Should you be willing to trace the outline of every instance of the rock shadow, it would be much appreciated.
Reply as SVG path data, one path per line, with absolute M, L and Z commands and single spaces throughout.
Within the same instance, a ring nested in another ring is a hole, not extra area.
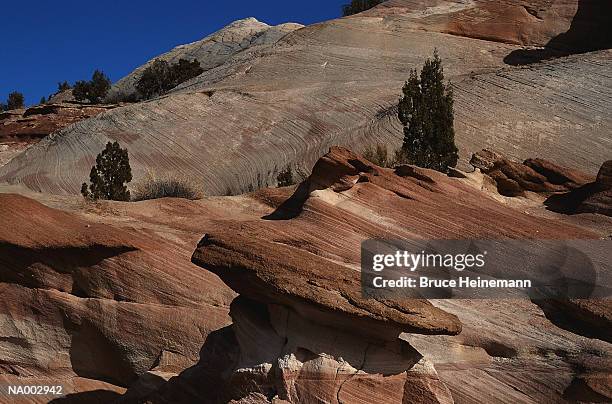
M 90 404 L 109 404 L 116 403 L 121 396 L 122 395 L 114 391 L 98 389 L 98 390 L 69 394 L 63 397 L 57 398 L 49 401 L 49 404 L 81 404 L 85 403 Z
M 262 217 L 265 220 L 289 220 L 299 216 L 303 209 L 303 206 L 309 196 L 310 190 L 310 185 L 309 181 L 303 181 L 296 189 L 294 193 L 270 214 Z
M 612 343 L 612 329 L 609 324 L 605 319 L 587 311 L 583 310 L 567 301 L 552 299 L 532 299 L 530 300 L 539 307 L 543 312 L 546 318 L 557 327 L 588 338 L 595 338 Z
M 8 243 L 0 242 L 0 282 L 16 284 L 32 288 L 49 288 L 47 277 L 52 278 L 51 273 L 52 271 L 58 274 L 71 274 L 73 283 L 71 293 L 79 297 L 89 297 L 79 284 L 78 269 L 92 267 L 107 259 L 138 249 L 130 246 L 109 246 L 96 244 L 86 247 L 27 248 Z
M 612 0 L 580 0 L 577 11 L 568 31 L 553 38 L 541 49 L 522 49 L 513 51 L 504 58 L 504 62 L 509 65 L 525 65 L 555 58 L 567 56 L 578 53 L 582 53 L 612 48 Z

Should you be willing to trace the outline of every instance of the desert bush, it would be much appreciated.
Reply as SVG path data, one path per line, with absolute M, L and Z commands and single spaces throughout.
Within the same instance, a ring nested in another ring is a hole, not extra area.
M 111 81 L 101 70 L 95 70 L 90 81 L 77 81 L 72 90 L 73 95 L 77 101 L 82 101 L 87 100 L 92 103 L 100 103 L 107 94 L 111 86 Z
M 375 164 L 382 167 L 389 167 L 393 165 L 394 161 L 388 157 L 388 149 L 386 145 L 380 143 L 375 146 L 370 145 L 365 148 L 363 152 L 363 157 Z
M 182 83 L 190 79 L 199 75 L 204 71 L 201 67 L 199 61 L 194 60 L 190 62 L 184 59 L 180 59 L 177 63 L 171 65 L 167 61 L 156 59 L 151 65 L 144 70 L 141 76 L 136 83 L 136 89 L 142 98 L 147 99 L 162 95 Z
M 126 186 L 132 179 L 131 168 L 129 162 L 129 158 L 127 149 L 121 149 L 120 145 L 116 142 L 112 143 L 108 142 L 105 149 L 96 157 L 96 165 L 91 168 L 90 175 L 90 184 L 82 183 L 81 193 L 87 199 L 97 200 L 100 199 L 120 201 L 130 201 L 130 193 Z
M 347 16 L 359 13 L 367 10 L 374 7 L 379 4 L 383 3 L 383 0 L 351 0 L 351 2 L 342 6 L 342 10 L 343 16 Z
M 398 117 L 404 127 L 404 138 L 402 150 L 399 154 L 408 163 L 423 167 L 437 170 L 443 172 L 447 172 L 449 167 L 456 166 L 458 159 L 458 149 L 455 143 L 454 130 L 453 94 L 451 84 L 444 84 L 443 64 L 436 51 L 434 51 L 433 59 L 427 59 L 419 77 L 415 69 L 411 70 L 409 79 L 403 87 L 403 97 L 399 100 Z
M 66 81 L 62 82 L 58 82 L 58 93 L 71 89 L 71 85 Z
M 6 105 L 5 109 L 7 110 L 11 110 L 15 109 L 24 108 L 25 104 L 25 99 L 22 93 L 16 91 L 12 91 L 8 96 Z
M 132 194 L 132 201 L 138 201 L 165 198 L 180 198 L 193 200 L 200 199 L 204 196 L 198 186 L 190 180 L 183 178 L 169 176 L 161 178 L 157 178 L 150 174 L 149 177 L 139 182 L 134 186 Z
M 129 103 L 134 103 L 138 102 L 138 96 L 134 93 L 129 93 L 122 91 L 117 91 L 105 97 L 104 103 L 108 104 Z
M 287 168 L 278 173 L 277 178 L 277 186 L 279 187 L 283 187 L 290 186 L 295 184 L 295 179 L 294 181 L 292 170 L 290 166 L 287 166 Z

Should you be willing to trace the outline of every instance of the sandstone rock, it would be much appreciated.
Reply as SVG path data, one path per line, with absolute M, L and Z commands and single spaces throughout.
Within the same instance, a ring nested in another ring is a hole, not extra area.
M 362 15 L 330 21 L 293 30 L 272 45 L 251 45 L 274 29 L 254 21 L 244 21 L 200 42 L 180 48 L 163 57 L 201 57 L 210 63 L 203 74 L 155 100 L 119 108 L 75 125 L 48 139 L 0 169 L 0 181 L 23 184 L 33 190 L 63 194 L 77 194 L 97 154 L 109 140 L 116 140 L 129 149 L 135 180 L 151 171 L 198 179 L 206 195 L 237 194 L 275 183 L 278 172 L 288 166 L 305 178 L 316 161 L 334 144 L 357 147 L 379 142 L 398 148 L 402 135 L 395 108 L 401 88 L 411 68 L 418 68 L 436 47 L 445 63 L 445 74 L 455 85 L 456 132 L 461 158 L 460 168 L 466 168 L 466 156 L 491 144 L 514 160 L 536 155 L 592 174 L 606 158 L 606 141 L 612 122 L 608 101 L 611 96 L 609 83 L 611 51 L 607 50 L 564 58 L 520 69 L 504 67 L 503 58 L 520 47 L 498 41 L 540 44 L 568 28 L 578 2 L 569 1 L 551 3 L 445 2 L 398 4 L 391 15 Z M 478 34 L 482 26 L 488 33 L 517 34 L 519 38 L 498 38 Z M 138 70 L 116 85 L 116 89 L 132 87 Z M 489 41 L 441 32 L 471 31 Z M 522 6 L 526 6 L 545 19 L 540 22 Z M 462 24 L 461 29 L 449 30 L 448 21 Z M 244 118 L 228 121 L 232 115 Z M 205 51 L 197 55 L 200 44 Z
M 589 181 L 589 177 L 582 173 L 564 168 L 543 159 L 528 159 L 522 164 L 511 161 L 501 154 L 491 150 L 485 149 L 474 154 L 470 160 L 470 164 L 492 178 L 497 184 L 498 192 L 503 195 L 511 197 L 524 195 L 525 191 L 529 191 L 541 193 L 546 192 L 560 192 L 577 188 Z
M 598 213 L 603 215 L 612 216 L 612 184 L 610 172 L 612 171 L 612 159 L 604 162 L 594 182 L 588 183 L 569 192 L 549 197 L 545 203 L 550 209 L 564 213 Z
M 574 226 L 565 216 L 534 211 L 527 214 L 495 200 L 464 180 L 405 165 L 399 177 L 393 170 L 378 167 L 350 151 L 334 147 L 315 167 L 309 179 L 297 188 L 266 189 L 244 196 L 206 198 L 200 201 L 169 199 L 131 203 L 84 204 L 77 198 L 30 193 L 53 209 L 19 196 L 0 196 L 0 220 L 10 227 L 0 229 L 3 245 L 28 247 L 21 254 L 0 254 L 0 271 L 4 300 L 0 307 L 0 352 L 2 381 L 63 380 L 71 387 L 71 402 L 93 402 L 96 388 L 108 403 L 116 400 L 126 384 L 135 384 L 122 399 L 126 402 L 191 403 L 228 402 L 223 394 L 232 393 L 237 402 L 291 402 L 288 397 L 320 395 L 344 403 L 382 400 L 448 402 L 449 390 L 454 402 L 491 403 L 502 397 L 509 402 L 559 402 L 592 398 L 591 391 L 605 398 L 605 383 L 610 372 L 610 346 L 601 332 L 597 337 L 553 317 L 551 311 L 527 300 L 440 300 L 418 303 L 422 313 L 439 313 L 441 319 L 417 321 L 418 325 L 462 322 L 460 335 L 402 334 L 400 342 L 387 334 L 352 328 L 350 324 L 373 320 L 378 330 L 388 330 L 394 321 L 370 319 L 373 315 L 332 292 L 342 289 L 330 281 L 342 278 L 319 267 L 338 269 L 349 280 L 359 268 L 361 241 L 370 238 L 485 238 L 572 239 L 597 238 L 601 235 Z M 228 303 L 236 296 L 205 268 L 198 269 L 188 262 L 194 248 L 205 231 L 214 245 L 220 239 L 233 256 L 214 258 L 221 263 L 242 262 L 247 268 L 224 268 L 227 279 L 255 296 L 259 285 L 268 283 L 278 292 L 253 301 L 240 296 L 232 307 L 233 325 L 228 325 Z M 570 312 L 602 330 L 607 330 L 609 304 L 574 303 L 571 310 L 558 306 L 556 311 Z M 327 298 L 321 303 L 290 288 L 297 279 L 308 274 L 316 276 L 305 287 Z M 80 261 L 83 256 L 95 258 L 102 248 L 135 248 L 92 263 Z M 265 276 L 251 285 L 228 277 L 252 269 Z M 347 310 L 336 314 L 338 322 L 322 322 L 319 305 Z M 281 255 L 301 261 L 295 272 L 282 274 Z M 150 377 L 161 374 L 165 378 L 196 362 L 200 346 L 200 362 L 166 381 Z M 329 377 L 337 370 L 342 386 Z M 27 257 L 37 262 L 23 268 Z M 246 241 L 255 253 L 240 244 Z M 362 309 L 364 319 L 354 317 Z M 112 384 L 102 381 L 112 376 Z
M 597 187 L 602 190 L 608 189 L 612 188 L 612 160 L 607 160 L 609 161 L 604 162 L 601 167 L 598 173 L 596 180 Z
M 271 45 L 275 43 L 288 33 L 303 27 L 299 24 L 288 23 L 275 26 L 270 26 L 251 17 L 234 22 L 220 30 L 198 41 L 188 44 L 178 46 L 170 51 L 156 58 L 175 64 L 179 59 L 198 60 L 202 68 L 206 71 L 213 69 L 225 63 L 229 63 L 239 53 L 255 49 L 259 46 Z M 114 84 L 109 92 L 108 97 L 112 98 L 119 94 L 131 95 L 136 93 L 135 85 L 144 70 L 155 61 L 151 60 Z
M 430 30 L 495 41 L 508 42 L 532 46 L 546 46 L 554 49 L 574 52 L 609 48 L 611 44 L 609 20 L 611 5 L 605 1 L 588 1 L 564 0 L 560 1 L 532 0 L 523 1 L 517 0 L 502 1 L 490 0 L 476 0 L 470 1 L 454 0 L 441 2 L 437 1 L 390 0 L 367 12 L 363 15 L 391 18 L 409 18 L 421 29 Z
M 90 105 L 68 104 L 55 104 L 51 103 L 34 106 L 23 110 L 16 110 L 0 113 L 0 167 L 28 147 L 53 132 L 77 122 L 92 117 L 117 106 L 115 105 Z
M 17 113 L 13 111 L 0 117 L 0 141 L 11 138 L 35 138 L 39 139 L 55 131 L 68 126 L 73 123 L 86 119 L 117 107 L 117 105 L 100 105 L 68 104 L 64 103 L 58 104 L 47 103 L 30 107 Z
M 109 382 L 118 389 L 126 387 L 147 371 L 178 372 L 196 361 L 199 349 L 208 333 L 228 323 L 227 307 L 234 296 L 219 280 L 189 263 L 189 254 L 184 244 L 132 228 L 125 229 L 90 221 L 76 214 L 50 208 L 19 195 L 0 194 L 0 292 L 3 298 L 0 308 L 0 376 L 7 377 L 14 383 L 27 383 L 38 378 L 47 378 L 66 385 L 66 393 L 79 393 L 84 389 L 102 387 L 101 382 Z M 77 382 L 81 379 L 90 381 L 81 387 Z
M 261 304 L 239 296 L 232 304 L 231 315 L 233 320 L 232 337 L 236 339 L 238 351 L 231 362 L 225 362 L 221 368 L 216 368 L 217 378 L 221 377 L 220 383 L 210 385 L 204 377 L 210 370 L 211 364 L 207 362 L 208 356 L 204 356 L 200 363 L 145 399 L 155 403 L 182 403 L 184 391 L 191 391 L 190 400 L 198 402 L 205 398 L 208 403 L 234 402 L 239 403 L 256 403 L 371 402 L 402 403 L 410 400 L 426 403 L 453 403 L 450 393 L 439 380 L 434 368 L 404 341 L 388 342 L 362 339 L 358 334 L 348 333 L 322 325 L 283 306 Z M 209 352 L 215 349 L 209 346 L 217 342 L 206 342 L 202 352 Z
M 314 166 L 311 176 L 290 195 L 291 189 L 266 189 L 251 196 L 269 205 L 276 214 L 244 220 L 225 220 L 221 226 L 210 225 L 192 259 L 200 265 L 220 275 L 225 282 L 241 294 L 231 306 L 232 325 L 210 335 L 203 347 L 200 362 L 141 400 L 154 403 L 223 402 L 268 403 L 282 400 L 293 403 L 330 402 L 338 403 L 369 402 L 494 402 L 497 396 L 523 402 L 559 401 L 572 381 L 575 367 L 590 363 L 589 372 L 601 371 L 610 364 L 604 341 L 592 341 L 552 324 L 537 306 L 529 301 L 434 301 L 434 305 L 450 311 L 470 325 L 458 335 L 435 335 L 420 322 L 417 329 L 409 317 L 393 316 L 375 301 L 364 306 L 345 281 L 352 279 L 348 269 L 359 268 L 359 243 L 367 237 L 453 237 L 593 238 L 597 235 L 560 222 L 529 216 L 496 202 L 462 181 L 434 171 L 405 166 L 397 172 L 380 167 L 342 148 L 334 148 Z M 394 329 L 401 318 L 413 329 L 399 340 L 384 329 Z M 426 315 L 429 306 L 413 301 L 395 305 L 398 311 L 410 307 Z M 450 317 L 437 311 L 437 323 L 449 324 Z M 380 318 L 369 312 L 379 306 Z M 558 348 L 559 358 L 548 355 Z M 323 311 L 334 313 L 333 321 Z M 439 329 L 437 333 L 456 334 Z

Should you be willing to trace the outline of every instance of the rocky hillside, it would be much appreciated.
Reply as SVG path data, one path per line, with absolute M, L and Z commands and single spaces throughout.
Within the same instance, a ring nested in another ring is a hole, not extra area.
M 29 146 L 38 142 L 48 135 L 73 123 L 89 118 L 107 110 L 117 107 L 117 105 L 87 105 L 75 103 L 52 102 L 45 104 L 33 106 L 29 108 L 0 112 L 0 167 Z
M 433 171 L 406 166 L 396 170 L 380 168 L 345 149 L 334 148 L 317 163 L 307 181 L 297 187 L 265 189 L 238 197 L 210 197 L 200 201 L 170 199 L 132 203 L 83 204 L 78 197 L 60 197 L 31 193 L 45 204 L 17 195 L 0 195 L 0 217 L 6 225 L 0 236 L 0 287 L 7 298 L 1 306 L 0 380 L 11 383 L 61 379 L 75 402 L 175 403 L 214 402 L 256 403 L 285 402 L 308 404 L 317 400 L 338 403 L 377 402 L 487 403 L 494 402 L 521 403 L 610 400 L 610 306 L 607 301 L 447 300 L 395 302 L 362 298 L 359 280 L 360 244 L 366 238 L 440 238 L 600 238 L 612 233 L 612 220 L 598 214 L 561 215 L 543 210 L 542 199 L 506 198 L 497 194 L 490 178 L 477 171 L 452 178 Z M 538 159 L 546 187 L 565 175 L 573 185 L 589 179 Z M 606 184 L 605 169 L 598 183 Z
M 602 161 L 607 159 L 612 116 L 608 105 L 611 93 L 610 51 L 593 52 L 522 67 L 508 67 L 519 59 L 540 60 L 542 55 L 522 45 L 545 45 L 552 41 L 562 41 L 562 32 L 578 32 L 602 25 L 612 13 L 595 13 L 593 7 L 606 7 L 607 2 L 569 0 L 554 2 L 533 0 L 500 4 L 495 1 L 432 1 L 428 3 L 396 0 L 356 16 L 321 23 L 295 30 L 293 25 L 272 28 L 251 19 L 238 22 L 200 42 L 175 49 L 163 57 L 171 59 L 191 55 L 206 63 L 207 71 L 161 98 L 116 109 L 76 124 L 51 136 L 0 168 L 0 181 L 23 184 L 33 190 L 63 194 L 77 193 L 99 151 L 109 139 L 117 140 L 129 149 L 136 180 L 149 172 L 167 173 L 197 179 L 205 193 L 210 195 L 242 192 L 276 183 L 277 173 L 288 166 L 305 177 L 318 158 L 334 143 L 360 148 L 380 141 L 396 148 L 403 137 L 393 110 L 411 68 L 417 68 L 437 48 L 445 64 L 445 71 L 456 87 L 456 123 L 463 168 L 473 152 L 492 145 L 512 158 L 523 159 L 535 154 L 595 174 Z M 128 92 L 139 70 L 114 86 Z M 503 36 L 499 37 L 478 33 L 483 29 Z M 500 26 L 521 28 L 500 30 Z M 265 45 L 249 46 L 261 40 Z
M 190 61 L 194 59 L 199 61 L 202 68 L 207 71 L 230 61 L 241 52 L 252 51 L 260 46 L 272 45 L 288 33 L 303 27 L 299 24 L 291 23 L 282 24 L 277 26 L 270 26 L 253 18 L 239 20 L 200 40 L 189 44 L 181 45 L 166 53 L 156 58 L 175 64 L 180 59 L 185 59 Z M 128 96 L 136 93 L 135 84 L 142 73 L 154 60 L 150 60 L 113 85 L 109 93 L 109 98 L 122 94 Z

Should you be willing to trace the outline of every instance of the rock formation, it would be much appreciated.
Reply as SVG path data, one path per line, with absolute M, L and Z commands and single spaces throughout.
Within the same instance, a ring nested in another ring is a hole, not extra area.
M 595 180 L 571 191 L 564 194 L 554 195 L 547 199 L 546 203 L 551 209 L 565 213 L 597 213 L 609 216 L 612 216 L 612 160 L 607 160 L 602 166 Z
M 210 332 L 228 324 L 227 308 L 234 295 L 213 275 L 200 270 L 189 262 L 188 244 L 177 237 L 165 238 L 147 230 L 100 223 L 76 214 L 50 208 L 25 197 L 12 194 L 0 194 L 0 290 L 3 297 L 0 307 L 0 383 L 5 384 L 64 384 L 66 393 L 99 390 L 110 392 L 122 392 L 146 371 L 152 371 L 170 374 L 176 373 L 195 362 L 200 347 Z
M 76 124 L 41 142 L 0 169 L 0 182 L 19 183 L 37 191 L 76 195 L 97 154 L 109 140 L 116 140 L 129 149 L 136 180 L 150 171 L 197 179 L 207 195 L 235 194 L 275 184 L 278 172 L 290 166 L 302 179 L 332 144 L 361 148 L 380 142 L 392 148 L 400 146 L 402 135 L 395 108 L 403 84 L 412 68 L 419 68 L 436 47 L 444 62 L 446 75 L 455 85 L 456 131 L 463 169 L 471 153 L 493 145 L 511 159 L 524 159 L 535 155 L 593 174 L 607 157 L 605 141 L 612 125 L 609 105 L 611 52 L 606 50 L 568 57 L 523 68 L 508 67 L 503 59 L 524 44 L 543 45 L 571 26 L 579 1 L 548 2 L 532 0 L 519 2 L 477 1 L 388 2 L 385 9 L 303 27 L 272 28 L 253 20 L 241 21 L 202 41 L 173 50 L 163 58 L 195 57 L 208 64 L 205 72 L 162 97 L 147 102 L 126 106 Z M 114 86 L 117 91 L 130 90 L 139 70 Z M 591 22 L 599 27 L 599 19 L 608 20 L 609 14 L 596 14 Z
M 460 179 L 450 178 L 436 172 L 408 166 L 395 170 L 381 168 L 344 149 L 334 148 L 316 164 L 310 177 L 290 195 L 284 190 L 262 190 L 251 196 L 270 206 L 274 213 L 256 218 L 227 220 L 221 225 L 209 225 L 192 258 L 195 263 L 216 274 L 240 295 L 230 307 L 233 324 L 210 335 L 202 349 L 199 363 L 155 389 L 140 394 L 130 389 L 120 402 L 180 403 L 213 402 L 251 403 L 378 402 L 449 403 L 453 402 L 490 403 L 506 396 L 509 402 L 536 402 L 611 396 L 604 386 L 610 375 L 609 344 L 547 317 L 569 305 L 561 301 L 542 308 L 528 300 L 451 300 L 394 302 L 362 299 L 359 291 L 359 243 L 366 238 L 438 237 L 455 238 L 597 238 L 595 234 L 558 221 L 529 216 L 499 203 Z M 596 338 L 604 336 L 610 321 L 610 304 L 576 303 L 572 312 L 590 324 L 589 330 L 601 332 Z
M 58 103 L 49 103 L 35 106 L 25 109 L 0 112 L 0 166 L 1 166 L 29 146 L 36 143 L 46 136 L 56 131 L 79 121 L 89 118 L 116 107 L 118 105 L 93 105 Z
M 449 0 L 443 1 L 429 0 L 425 1 L 411 0 L 390 0 L 363 14 L 393 19 L 398 18 L 407 18 L 422 29 L 432 31 L 450 33 L 456 35 L 535 47 L 546 47 L 558 51 L 580 52 L 610 48 L 612 44 L 610 22 L 611 4 L 604 0 L 561 0 L 557 1 L 541 0 Z
M 543 159 L 527 159 L 522 164 L 511 161 L 501 154 L 491 150 L 485 149 L 472 155 L 470 163 L 474 168 L 491 177 L 496 183 L 498 192 L 502 195 L 510 197 L 519 196 L 524 196 L 526 191 L 541 193 L 563 192 L 575 189 L 591 181 L 593 179 L 578 171 L 565 168 Z
M 190 61 L 194 59 L 199 61 L 202 68 L 207 71 L 229 62 L 240 53 L 254 51 L 259 46 L 272 45 L 288 33 L 303 27 L 299 24 L 291 23 L 282 24 L 277 26 L 270 26 L 253 18 L 248 18 L 236 21 L 220 30 L 198 41 L 188 44 L 178 46 L 170 51 L 156 58 L 175 64 L 180 59 L 185 59 Z M 144 70 L 152 64 L 153 59 L 138 68 L 113 85 L 108 95 L 110 99 L 117 95 L 136 95 L 135 85 Z

